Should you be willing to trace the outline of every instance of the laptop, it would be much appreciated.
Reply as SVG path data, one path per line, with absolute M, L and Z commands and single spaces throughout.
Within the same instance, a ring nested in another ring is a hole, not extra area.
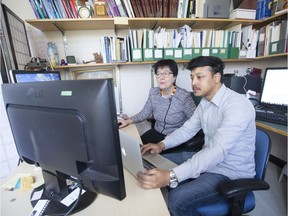
M 120 130 L 119 131 L 120 143 L 121 147 L 122 157 L 122 161 L 124 166 L 133 176 L 137 177 L 137 173 L 140 172 L 144 172 L 145 168 L 144 169 L 143 159 L 147 161 L 156 167 L 163 169 L 171 169 L 177 166 L 177 164 L 176 164 L 164 157 L 159 154 L 152 154 L 148 153 L 142 156 L 140 148 L 141 145 L 137 140 L 126 133 Z

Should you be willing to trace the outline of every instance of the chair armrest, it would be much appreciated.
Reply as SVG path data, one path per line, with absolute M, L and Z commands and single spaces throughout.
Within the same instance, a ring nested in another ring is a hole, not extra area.
M 154 128 L 156 120 L 152 117 L 148 117 L 150 118 L 147 118 L 147 121 L 151 123 L 151 128 Z
M 182 144 L 182 145 L 186 150 L 191 151 L 200 151 L 202 148 L 204 144 L 204 134 L 202 130 L 200 130 L 194 137 Z
M 270 188 L 269 184 L 264 181 L 265 180 L 255 179 L 236 179 L 238 180 L 234 180 L 221 184 L 220 189 L 221 193 L 225 196 L 229 198 L 237 196 L 243 194 L 245 194 L 251 191 L 262 190 L 267 190 Z

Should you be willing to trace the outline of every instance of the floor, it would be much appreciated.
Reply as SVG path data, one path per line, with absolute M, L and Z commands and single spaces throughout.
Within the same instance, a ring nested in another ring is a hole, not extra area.
M 252 216 L 287 216 L 287 177 L 285 174 L 280 182 L 279 181 L 279 177 L 281 173 L 281 168 L 269 162 L 268 167 L 266 173 L 265 181 L 270 184 L 270 189 L 267 191 L 261 191 L 255 192 L 256 200 L 256 206 L 254 210 L 248 215 Z

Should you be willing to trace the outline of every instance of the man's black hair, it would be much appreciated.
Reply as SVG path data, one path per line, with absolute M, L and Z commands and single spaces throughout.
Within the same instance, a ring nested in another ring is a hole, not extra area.
M 188 64 L 186 68 L 189 70 L 193 71 L 195 68 L 200 67 L 210 66 L 211 68 L 211 72 L 213 72 L 213 74 L 220 73 L 221 75 L 221 83 L 222 81 L 223 73 L 225 66 L 224 62 L 219 58 L 211 56 L 200 56 L 191 60 Z
M 174 77 L 176 77 L 178 74 L 178 68 L 177 64 L 174 60 L 170 59 L 164 59 L 160 60 L 153 65 L 155 75 L 156 73 L 157 75 L 157 70 L 160 68 L 168 67 L 171 71 L 172 72 Z

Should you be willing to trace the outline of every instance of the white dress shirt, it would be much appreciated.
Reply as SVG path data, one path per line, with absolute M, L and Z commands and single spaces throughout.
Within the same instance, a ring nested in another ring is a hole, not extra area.
M 181 127 L 165 138 L 164 143 L 166 149 L 176 146 L 188 140 L 192 137 L 202 128 L 205 135 L 205 143 L 202 150 L 197 153 L 185 162 L 173 169 L 179 181 L 180 182 L 190 178 L 197 178 L 201 173 L 206 172 L 222 174 L 232 179 L 247 178 L 253 178 L 255 174 L 255 164 L 254 159 L 256 130 L 255 119 L 255 110 L 252 104 L 246 97 L 235 92 L 228 88 L 223 84 L 216 94 L 210 102 L 203 98 L 190 119 Z

